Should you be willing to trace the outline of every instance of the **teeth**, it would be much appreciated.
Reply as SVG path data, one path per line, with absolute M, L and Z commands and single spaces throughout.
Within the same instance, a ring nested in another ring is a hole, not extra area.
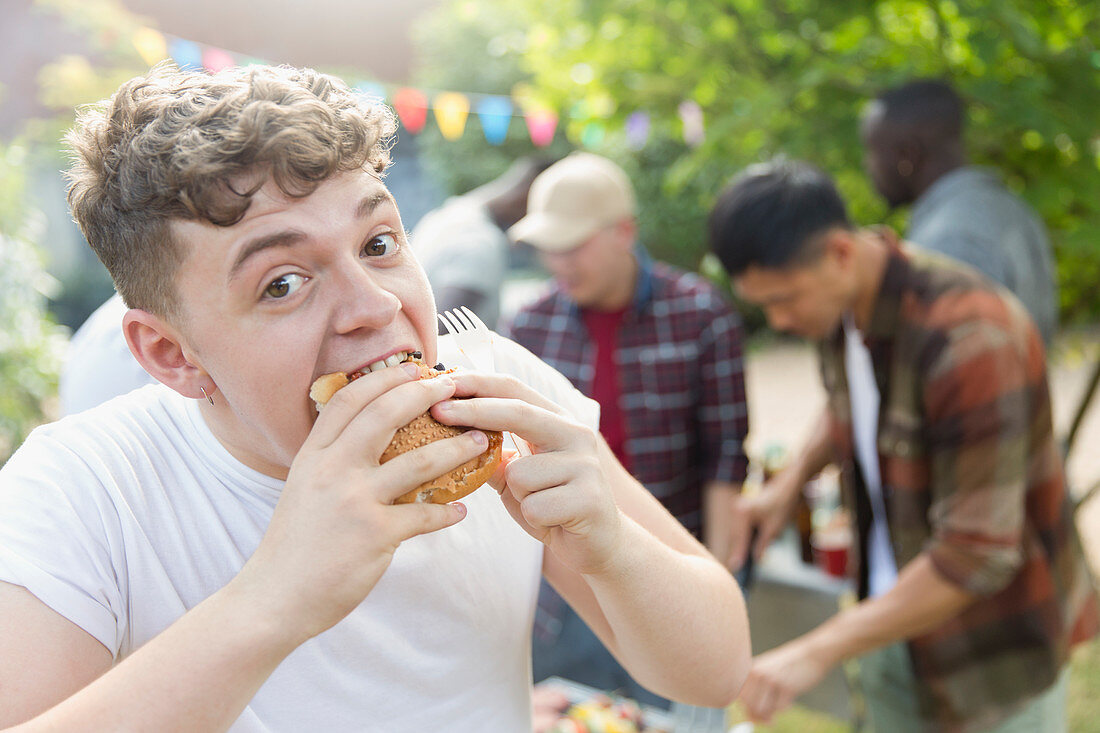
M 364 371 L 373 372 L 385 368 L 399 365 L 405 361 L 409 356 L 409 352 L 398 352 L 384 359 L 370 364 Z

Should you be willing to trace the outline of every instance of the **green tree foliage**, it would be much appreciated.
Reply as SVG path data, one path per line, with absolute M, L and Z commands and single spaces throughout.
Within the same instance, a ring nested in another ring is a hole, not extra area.
M 572 116 L 566 128 L 574 133 L 593 119 L 619 130 L 633 111 L 648 112 L 654 123 L 649 145 L 635 153 L 626 148 L 620 135 L 608 135 L 596 150 L 617 158 L 638 176 L 643 233 L 659 256 L 687 265 L 697 264 L 705 246 L 705 213 L 722 182 L 745 165 L 779 154 L 809 159 L 834 174 L 858 221 L 904 224 L 901 213 L 891 214 L 874 194 L 862 170 L 857 117 L 867 101 L 884 88 L 918 76 L 950 79 L 970 102 L 969 152 L 976 162 L 995 166 L 1037 209 L 1050 227 L 1059 262 L 1063 316 L 1073 320 L 1099 317 L 1100 240 L 1100 129 L 1094 108 L 1100 96 L 1100 15 L 1094 2 L 1079 0 L 939 0 L 846 0 L 486 0 L 478 4 L 481 16 L 518 18 L 522 24 L 494 31 L 510 38 L 511 57 L 527 74 L 536 92 Z M 706 141 L 694 148 L 683 145 L 677 108 L 687 98 L 701 105 L 705 115 Z M 437 60 L 438 85 L 459 89 L 457 76 L 448 77 L 444 69 L 488 64 L 483 43 L 475 39 L 442 64 Z
M 427 16 L 412 29 L 417 51 L 416 83 L 427 91 L 456 90 L 470 93 L 508 96 L 523 90 L 530 76 L 523 69 L 521 60 L 528 43 L 525 29 L 529 22 L 526 9 L 514 3 L 467 1 L 452 3 Z M 442 184 L 448 194 L 463 193 L 491 180 L 506 170 L 513 160 L 526 155 L 537 154 L 559 157 L 569 152 L 569 144 L 560 133 L 546 150 L 538 151 L 530 141 L 523 118 L 517 114 L 511 121 L 506 138 L 500 146 L 493 146 L 486 141 L 475 109 L 471 109 L 464 135 L 456 141 L 445 141 L 435 124 L 429 123 L 419 135 L 418 141 L 427 170 Z M 402 127 L 399 134 L 409 135 Z
M 67 340 L 66 332 L 55 324 L 47 312 L 47 299 L 57 285 L 45 272 L 39 248 L 33 244 L 42 223 L 34 214 L 18 204 L 24 200 L 23 189 L 27 148 L 18 142 L 0 146 L 0 325 L 0 420 L 0 465 L 4 462 L 32 428 L 47 418 L 49 400 L 55 395 L 62 351 Z

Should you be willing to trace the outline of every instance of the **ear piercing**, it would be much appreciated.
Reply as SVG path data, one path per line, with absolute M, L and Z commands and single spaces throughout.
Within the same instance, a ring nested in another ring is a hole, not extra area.
M 200 390 L 205 398 L 208 400 L 211 406 L 215 404 L 212 398 L 206 391 L 204 387 L 200 386 Z

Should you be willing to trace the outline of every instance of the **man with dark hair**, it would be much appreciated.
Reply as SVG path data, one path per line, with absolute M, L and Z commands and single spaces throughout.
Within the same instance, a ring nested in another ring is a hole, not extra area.
M 1063 730 L 1068 649 L 1097 629 L 1096 600 L 1082 557 L 1053 434 L 1043 344 L 1032 321 L 1015 297 L 950 259 L 901 244 L 888 231 L 854 227 L 830 178 L 804 163 L 780 162 L 749 169 L 720 194 L 710 220 L 711 244 L 744 300 L 762 306 L 772 327 L 818 341 L 828 404 L 820 428 L 805 450 L 759 496 L 734 500 L 747 538 L 755 525 L 763 547 L 791 516 L 800 487 L 832 459 L 841 466 L 843 500 L 854 518 L 853 568 L 861 601 L 805 635 L 756 657 L 741 698 L 754 718 L 767 720 L 844 659 L 861 655 L 861 676 L 875 730 Z
M 965 104 L 952 87 L 941 80 L 917 80 L 884 92 L 868 105 L 862 120 L 861 136 L 865 147 L 865 164 L 874 186 L 892 207 L 913 204 L 906 240 L 970 264 L 1010 290 L 1027 306 L 1048 346 L 1057 328 L 1055 273 L 1050 244 L 1042 222 L 1025 201 L 1007 189 L 994 170 L 968 165 L 964 142 Z

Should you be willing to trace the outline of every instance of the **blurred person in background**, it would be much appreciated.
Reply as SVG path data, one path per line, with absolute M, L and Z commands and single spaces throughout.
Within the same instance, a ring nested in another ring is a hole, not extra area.
M 867 106 L 862 119 L 861 136 L 865 151 L 865 166 L 877 191 L 891 207 L 912 205 L 905 240 L 969 264 L 1010 290 L 1027 306 L 1048 348 L 1057 330 L 1057 288 L 1053 257 L 1048 235 L 1039 217 L 1021 197 L 1007 189 L 997 171 L 968 164 L 964 140 L 965 104 L 948 83 L 936 80 L 916 80 L 883 92 Z
M 449 198 L 442 206 L 426 214 L 413 229 L 410 236 L 411 244 L 429 279 L 440 312 L 466 305 L 493 329 L 497 326 L 500 315 L 501 285 L 505 278 L 511 245 L 505 231 L 526 214 L 528 192 L 535 177 L 553 163 L 552 159 L 526 157 L 518 160 L 501 176 L 463 195 Z
M 763 308 L 771 327 L 818 341 L 828 412 L 806 449 L 759 494 L 735 501 L 748 538 L 753 527 L 759 531 L 758 552 L 791 517 L 800 487 L 832 460 L 841 467 L 842 497 L 853 519 L 852 568 L 861 600 L 808 633 L 756 657 L 740 698 L 754 719 L 766 720 L 818 683 L 830 668 L 858 656 L 862 686 L 875 731 L 1065 731 L 1067 659 L 1073 645 L 1094 635 L 1097 627 L 1097 601 L 1083 557 L 1054 437 L 1044 347 L 1033 321 L 1017 298 L 953 259 L 899 242 L 888 230 L 855 228 L 830 177 L 805 163 L 780 161 L 749 168 L 719 195 L 710 218 L 711 244 L 742 298 Z
M 156 382 L 134 357 L 126 342 L 122 327 L 123 317 L 128 309 L 117 292 L 93 312 L 74 334 L 67 347 L 59 382 L 59 393 L 62 415 L 69 415 L 88 409 L 117 396 Z
M 747 673 L 749 644 L 743 601 L 729 574 L 620 466 L 597 432 L 599 407 L 548 366 L 503 337 L 493 342 L 497 373 L 458 372 L 427 380 L 402 357 L 418 352 L 429 365 L 457 357 L 453 339 L 438 338 L 431 288 L 406 239 L 397 204 L 382 181 L 396 120 L 388 109 L 365 100 L 338 79 L 307 69 L 255 66 L 208 73 L 163 64 L 124 84 L 111 99 L 85 109 L 70 135 L 69 201 L 74 217 L 128 305 L 122 328 L 135 359 L 159 382 L 35 430 L 0 471 L 0 728 L 27 722 L 20 730 L 447 731 L 528 730 L 532 723 L 529 641 L 539 577 L 551 579 L 635 673 L 669 696 L 717 705 L 729 704 Z M 393 503 L 396 498 L 486 452 L 486 430 L 512 430 L 535 449 L 532 455 L 505 457 L 489 484 L 455 504 Z M 381 462 L 397 430 L 428 410 L 440 422 L 472 429 Z M 309 394 L 315 379 L 330 372 L 361 373 L 318 412 Z
M 513 240 L 533 247 L 553 280 L 547 293 L 518 312 L 502 331 L 564 374 L 577 388 L 600 403 L 600 430 L 622 464 L 694 535 L 724 563 L 730 554 L 729 504 L 745 477 L 748 465 L 743 445 L 749 428 L 742 367 L 741 321 L 725 299 L 703 278 L 652 260 L 638 241 L 633 187 L 625 173 L 609 159 L 586 153 L 574 153 L 545 170 L 531 186 L 527 215 L 508 231 Z M 535 680 L 556 674 L 606 690 L 617 690 L 645 703 L 668 705 L 631 680 L 577 615 L 571 613 L 545 584 L 541 592 L 534 644 Z

